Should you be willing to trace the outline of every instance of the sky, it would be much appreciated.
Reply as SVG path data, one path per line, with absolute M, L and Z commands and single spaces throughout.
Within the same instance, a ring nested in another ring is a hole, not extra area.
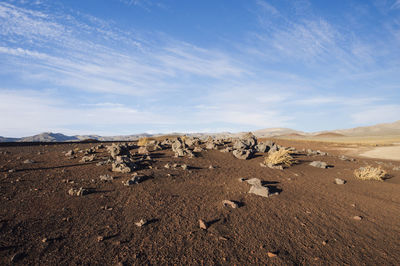
M 348 128 L 400 120 L 400 0 L 329 0 L 323 1 L 293 0 L 206 0 L 198 1 L 176 0 L 0 0 L 0 136 L 21 137 L 50 131 L 68 134 L 126 135 L 139 133 L 198 132 L 230 132 L 249 131 L 266 128 L 286 127 L 309 132 L 314 131 Z

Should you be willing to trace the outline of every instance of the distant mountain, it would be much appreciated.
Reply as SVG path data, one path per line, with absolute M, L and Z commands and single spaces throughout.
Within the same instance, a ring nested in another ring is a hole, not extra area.
M 372 126 L 360 127 L 349 129 L 325 131 L 316 132 L 312 133 L 308 133 L 287 128 L 270 128 L 253 131 L 254 135 L 259 138 L 280 137 L 291 137 L 295 138 L 310 137 L 330 137 L 353 136 L 372 136 L 395 135 L 400 135 L 400 120 L 392 123 L 380 124 Z M 28 137 L 16 138 L 0 137 L 0 142 L 68 142 L 81 141 L 91 139 L 102 141 L 134 141 L 144 137 L 154 137 L 166 135 L 184 135 L 183 133 L 155 134 L 150 134 L 146 133 L 130 135 L 116 136 L 83 135 L 68 136 L 61 133 L 44 132 L 40 134 Z M 216 138 L 225 138 L 238 137 L 244 133 L 238 133 L 222 132 L 220 133 L 191 133 L 186 135 L 202 138 L 206 138 L 209 136 Z
M 392 135 L 400 135 L 400 120 L 392 123 L 386 123 L 374 125 L 372 126 L 358 127 L 350 129 L 337 130 L 329 131 L 331 132 L 345 135 L 350 136 L 371 136 Z
M 297 131 L 292 129 L 286 128 L 267 128 L 269 129 L 264 129 L 253 131 L 253 134 L 257 137 L 267 137 L 284 136 L 288 136 L 292 135 L 301 136 L 309 134 L 301 131 Z
M 0 136 L 0 142 L 14 142 L 20 139 L 16 138 L 9 138 Z
M 63 134 L 59 133 L 58 133 L 45 132 L 40 134 L 28 137 L 24 137 L 19 139 L 18 142 L 60 142 L 75 141 L 79 141 L 79 139 L 77 137 L 73 136 L 67 136 Z

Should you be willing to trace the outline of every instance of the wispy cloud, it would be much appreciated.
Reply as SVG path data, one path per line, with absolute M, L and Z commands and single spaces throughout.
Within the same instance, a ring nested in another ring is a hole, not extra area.
M 395 0 L 393 4 L 391 6 L 392 9 L 399 9 L 400 7 L 400 0 Z
M 61 8 L 52 12 L 12 2 L 0 2 L 0 79 L 4 82 L 0 91 L 0 112 L 10 114 L 0 117 L 2 127 L 0 135 L 27 134 L 58 129 L 69 130 L 80 128 L 86 133 L 127 134 L 144 131 L 212 131 L 217 128 L 231 131 L 290 126 L 300 129 L 306 124 L 305 120 L 318 120 L 324 115 L 341 114 L 341 119 L 353 113 L 351 124 L 364 123 L 368 120 L 368 107 L 374 106 L 375 120 L 393 117 L 389 112 L 398 110 L 393 102 L 397 96 L 389 100 L 376 91 L 395 91 L 399 89 L 398 74 L 400 54 L 396 49 L 396 38 L 367 41 L 368 37 L 360 36 L 322 16 L 313 14 L 310 5 L 302 2 L 286 3 L 294 13 L 289 15 L 287 10 L 277 6 L 271 1 L 256 0 L 253 4 L 257 7 L 254 30 L 222 47 L 217 45 L 201 45 L 160 32 L 121 29 L 114 23 L 92 15 Z M 144 0 L 139 1 L 117 0 L 133 6 L 150 7 L 152 2 Z M 393 37 L 397 32 L 396 23 L 392 22 L 386 29 Z M 323 128 L 331 121 L 320 123 Z M 24 106 L 16 110 L 15 103 Z M 307 16 L 296 17 L 305 12 Z

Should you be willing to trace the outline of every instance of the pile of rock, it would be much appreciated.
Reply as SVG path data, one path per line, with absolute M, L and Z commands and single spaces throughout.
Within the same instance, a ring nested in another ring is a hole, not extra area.
M 233 149 L 233 154 L 236 158 L 241 159 L 250 159 L 256 151 L 257 142 L 257 138 L 251 133 L 249 132 L 242 137 L 238 139 L 234 142 Z
M 137 168 L 137 166 L 131 157 L 129 150 L 129 146 L 126 144 L 111 144 L 113 145 L 106 147 L 109 152 L 112 159 L 112 171 L 115 172 L 128 173 L 132 171 Z
M 172 149 L 175 154 L 175 157 L 186 157 L 184 156 L 191 158 L 195 157 L 193 153 L 185 142 L 181 137 L 179 137 L 175 139 L 172 144 Z

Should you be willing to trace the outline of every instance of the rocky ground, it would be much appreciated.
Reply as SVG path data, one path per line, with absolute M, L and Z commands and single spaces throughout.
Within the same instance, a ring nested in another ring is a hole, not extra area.
M 331 144 L 282 141 L 276 144 L 266 140 L 262 143 L 249 135 L 240 140 L 201 140 L 192 138 L 145 142 L 140 148 L 136 143 L 87 143 L 11 146 L 0 146 L 0 265 L 21 264 L 69 265 L 74 264 L 130 265 L 135 264 L 204 264 L 237 265 L 250 264 L 295 265 L 301 264 L 330 265 L 344 264 L 395 265 L 400 261 L 400 162 L 395 161 L 345 157 Z M 375 166 L 379 165 L 389 173 L 385 182 L 357 180 L 353 174 L 354 170 L 367 164 Z M 297 162 L 293 166 L 265 165 L 264 158 L 269 153 L 290 147 Z

